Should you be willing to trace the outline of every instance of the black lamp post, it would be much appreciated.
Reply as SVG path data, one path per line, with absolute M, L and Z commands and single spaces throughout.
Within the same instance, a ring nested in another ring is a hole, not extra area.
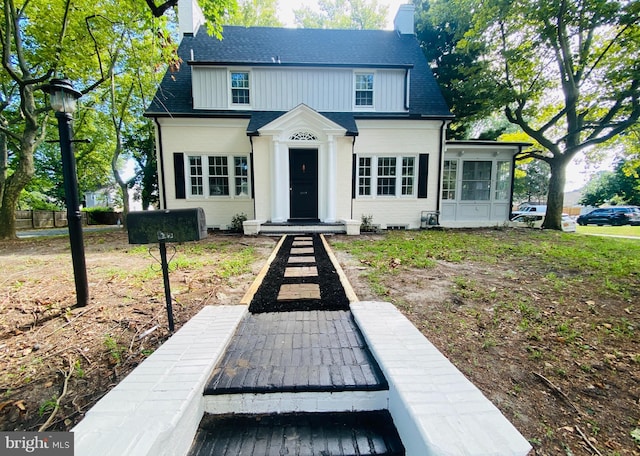
M 42 89 L 50 95 L 50 103 L 55 113 L 58 123 L 63 173 L 64 186 L 67 210 L 67 217 L 77 299 L 77 305 L 86 306 L 89 296 L 84 250 L 82 227 L 82 217 L 79 207 L 79 201 L 76 164 L 72 146 L 71 129 L 72 116 L 76 109 L 77 101 L 82 94 L 74 89 L 70 81 L 66 79 L 53 79 Z

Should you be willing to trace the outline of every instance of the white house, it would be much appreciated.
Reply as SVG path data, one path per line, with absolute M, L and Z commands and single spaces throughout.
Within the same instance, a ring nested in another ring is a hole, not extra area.
M 381 228 L 420 228 L 424 212 L 439 213 L 442 225 L 459 226 L 494 225 L 508 220 L 514 155 L 523 144 L 500 145 L 496 143 L 446 144 L 445 129 L 452 117 L 414 34 L 414 5 L 402 5 L 396 16 L 394 31 L 224 27 L 223 41 L 207 35 L 198 3 L 180 0 L 179 7 L 180 25 L 183 36 L 178 51 L 183 63 L 178 72 L 168 72 L 145 115 L 155 119 L 162 209 L 203 207 L 208 226 L 226 228 L 236 214 L 246 213 L 245 232 L 282 231 L 297 224 L 316 224 L 319 230 L 358 233 L 361 217 L 370 215 Z

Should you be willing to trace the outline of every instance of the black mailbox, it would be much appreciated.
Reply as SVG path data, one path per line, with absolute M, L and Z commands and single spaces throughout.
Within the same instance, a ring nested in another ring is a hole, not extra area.
M 200 208 L 184 209 L 130 212 L 127 217 L 127 224 L 129 244 L 150 244 L 162 242 L 183 242 L 200 240 L 207 237 L 207 231 L 204 210 Z

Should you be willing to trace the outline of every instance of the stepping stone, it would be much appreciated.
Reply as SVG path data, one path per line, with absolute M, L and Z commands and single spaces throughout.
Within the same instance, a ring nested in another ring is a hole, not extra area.
M 315 263 L 316 261 L 315 257 L 306 256 L 302 257 L 298 256 L 290 256 L 288 260 L 288 263 Z
M 317 266 L 304 266 L 300 267 L 286 267 L 284 277 L 288 278 L 295 277 L 317 277 L 318 275 Z
M 313 246 L 313 242 L 311 241 L 297 241 L 297 240 L 292 243 L 292 247 L 311 247 Z
M 294 247 L 290 249 L 290 254 L 293 255 L 297 255 L 311 254 L 315 253 L 313 247 Z
M 320 288 L 319 284 L 282 284 L 277 299 L 278 301 L 289 300 L 312 299 L 320 299 Z

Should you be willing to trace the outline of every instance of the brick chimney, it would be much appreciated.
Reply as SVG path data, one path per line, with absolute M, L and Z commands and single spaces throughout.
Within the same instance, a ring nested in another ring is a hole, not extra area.
M 394 30 L 401 34 L 408 34 L 412 35 L 415 33 L 414 28 L 414 18 L 415 6 L 412 4 L 401 4 L 399 8 L 394 20 Z

